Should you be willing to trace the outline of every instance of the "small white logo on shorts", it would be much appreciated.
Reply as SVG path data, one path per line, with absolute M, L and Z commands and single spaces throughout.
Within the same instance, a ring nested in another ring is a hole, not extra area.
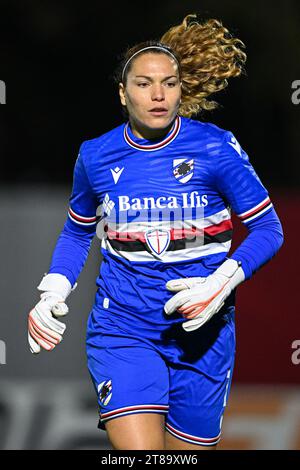
M 107 298 L 105 297 L 103 301 L 103 307 L 107 309 L 108 307 L 109 309 L 109 298 Z

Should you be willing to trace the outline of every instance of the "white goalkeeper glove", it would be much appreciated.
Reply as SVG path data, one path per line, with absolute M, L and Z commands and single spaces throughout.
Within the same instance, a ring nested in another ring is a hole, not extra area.
M 60 274 L 51 273 L 45 275 L 37 288 L 41 291 L 45 291 L 40 296 L 41 299 L 35 307 L 30 312 L 28 316 L 28 340 L 31 352 L 37 354 L 41 351 L 41 347 L 50 352 L 55 346 L 61 342 L 63 334 L 67 326 L 56 319 L 66 315 L 69 311 L 65 301 L 69 294 L 76 288 L 77 284 L 72 287 L 68 279 L 64 276 Z
M 166 302 L 164 309 L 166 314 L 170 315 L 177 310 L 185 318 L 190 321 L 183 322 L 182 326 L 185 331 L 192 331 L 200 327 L 222 308 L 226 299 L 235 287 L 245 280 L 245 275 L 239 263 L 232 259 L 228 259 L 213 273 L 207 277 L 195 277 L 178 279 L 172 280 L 167 282 L 166 286 L 169 291 L 179 292 Z

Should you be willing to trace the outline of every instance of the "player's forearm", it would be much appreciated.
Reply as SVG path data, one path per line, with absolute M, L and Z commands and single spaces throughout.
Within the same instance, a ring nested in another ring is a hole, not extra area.
M 231 258 L 242 262 L 242 268 L 245 274 L 245 279 L 249 279 L 256 271 L 274 257 L 280 248 L 283 242 L 283 230 L 279 219 L 274 209 L 260 218 L 252 222 L 247 226 L 249 233 L 246 238 L 232 255 Z
M 91 243 L 95 233 L 94 231 L 86 231 L 81 233 L 77 233 L 66 224 L 58 239 L 53 253 L 49 271 L 49 273 L 58 273 L 67 277 L 73 287 L 79 275 L 83 268 L 90 250 Z

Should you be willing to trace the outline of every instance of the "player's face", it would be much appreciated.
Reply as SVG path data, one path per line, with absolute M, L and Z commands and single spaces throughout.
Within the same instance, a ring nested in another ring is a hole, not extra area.
M 119 90 L 121 102 L 127 109 L 133 133 L 138 137 L 149 138 L 158 136 L 170 128 L 177 114 L 180 103 L 181 95 L 181 86 L 176 61 L 166 54 L 146 53 L 134 59 L 127 76 L 127 82 L 125 88 L 122 83 Z

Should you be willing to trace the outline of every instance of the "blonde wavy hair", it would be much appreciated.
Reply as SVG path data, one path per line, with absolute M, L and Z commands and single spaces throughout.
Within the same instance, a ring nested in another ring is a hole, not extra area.
M 169 29 L 158 41 L 149 41 L 138 44 L 126 51 L 115 75 L 116 82 L 126 84 L 126 78 L 132 64 L 130 61 L 124 72 L 124 67 L 128 60 L 141 49 L 148 46 L 159 46 L 166 47 L 175 57 L 180 66 L 178 71 L 182 84 L 182 93 L 181 102 L 178 112 L 181 116 L 190 117 L 203 111 L 213 110 L 219 106 L 217 102 L 207 99 L 212 95 L 227 87 L 229 78 L 239 76 L 245 72 L 244 67 L 247 57 L 242 50 L 246 47 L 241 40 L 235 37 L 225 28 L 220 20 L 212 19 L 200 21 L 196 14 L 189 14 L 183 19 L 182 23 Z M 153 48 L 150 53 L 165 53 Z
M 172 27 L 161 37 L 160 42 L 172 48 L 180 58 L 182 89 L 182 101 L 179 110 L 179 114 L 188 117 L 198 113 L 202 110 L 213 110 L 219 105 L 215 101 L 208 101 L 209 96 L 222 90 L 228 85 L 228 78 L 237 77 L 244 71 L 243 66 L 246 61 L 246 54 L 240 49 L 245 47 L 244 43 L 239 39 L 233 37 L 220 21 L 215 19 L 210 19 L 203 22 L 198 22 L 196 14 L 188 14 L 180 25 Z

